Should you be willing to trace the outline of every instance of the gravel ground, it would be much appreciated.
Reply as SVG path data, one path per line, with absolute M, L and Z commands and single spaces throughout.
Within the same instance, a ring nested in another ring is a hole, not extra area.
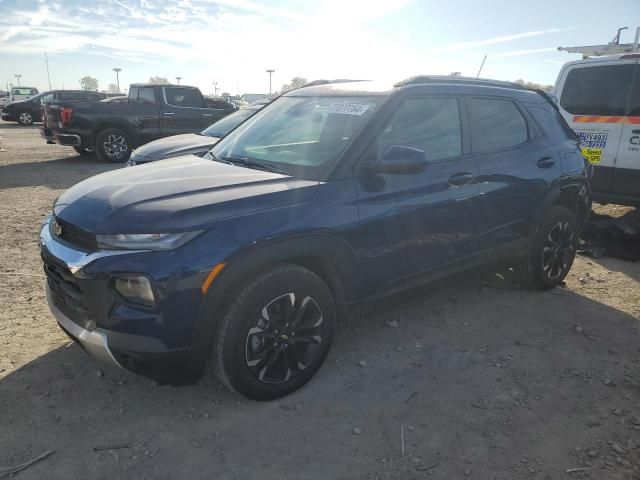
M 0 471 L 51 450 L 53 454 L 15 475 L 21 479 L 179 479 L 344 479 L 457 479 L 585 478 L 596 479 L 640 478 L 640 350 L 638 322 L 640 315 L 640 265 L 616 260 L 578 258 L 564 287 L 543 294 L 518 288 L 507 274 L 473 274 L 406 294 L 376 307 L 368 317 L 342 328 L 326 364 L 308 386 L 283 400 L 267 403 L 250 402 L 225 392 L 213 379 L 192 387 L 158 386 L 143 378 L 96 364 L 59 331 L 45 304 L 43 278 L 36 239 L 40 223 L 61 191 L 86 177 L 113 168 L 93 158 L 79 158 L 71 148 L 44 144 L 36 127 L 28 128 L 0 122 L 0 355 Z M 624 209 L 613 207 L 608 210 L 620 214 Z

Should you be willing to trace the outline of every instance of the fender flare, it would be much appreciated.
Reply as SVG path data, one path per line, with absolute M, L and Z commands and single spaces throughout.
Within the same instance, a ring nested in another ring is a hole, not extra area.
M 198 345 L 200 350 L 208 352 L 218 324 L 218 318 L 223 315 L 228 305 L 246 282 L 271 266 L 281 263 L 294 263 L 307 267 L 300 259 L 315 259 L 326 264 L 328 275 L 334 278 L 324 279 L 333 293 L 339 315 L 348 315 L 348 301 L 358 299 L 358 283 L 355 253 L 346 242 L 330 234 L 322 233 L 314 233 L 294 236 L 249 246 L 238 251 L 225 260 L 227 264 L 213 282 L 199 309 L 193 334 L 193 346 Z M 345 292 L 341 295 L 336 295 L 337 291 Z M 331 271 L 335 269 L 335 277 Z
M 538 225 L 548 209 L 554 205 L 566 205 L 567 202 L 571 202 L 580 207 L 585 209 L 583 212 L 585 218 L 577 218 L 578 222 L 582 224 L 587 220 L 591 201 L 590 189 L 587 180 L 579 180 L 557 185 L 549 191 L 534 213 L 528 233 L 530 237 L 534 235 Z

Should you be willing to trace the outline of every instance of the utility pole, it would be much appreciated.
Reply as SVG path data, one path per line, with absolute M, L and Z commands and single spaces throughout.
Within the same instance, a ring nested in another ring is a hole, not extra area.
M 48 80 L 49 90 L 52 90 L 50 78 L 50 74 L 48 60 L 47 54 L 48 53 L 44 52 L 45 60 L 46 65 L 47 73 Z
M 216 81 L 212 82 L 212 83 L 214 87 L 214 96 L 217 96 L 218 86 L 218 82 L 214 82 Z
M 117 87 L 118 93 L 120 93 L 119 78 L 119 72 L 123 69 L 115 67 L 117 68 L 113 68 L 113 70 L 116 74 L 117 80 Z
M 178 83 L 179 86 L 180 84 L 180 82 L 183 77 L 179 76 L 175 77 Z
M 271 95 L 272 91 L 272 75 L 275 71 L 275 70 L 271 68 L 266 70 L 266 71 L 269 75 L 269 95 Z
M 18 84 L 19 87 L 20 85 L 20 79 L 22 75 L 20 74 L 14 74 L 14 76 L 17 80 Z

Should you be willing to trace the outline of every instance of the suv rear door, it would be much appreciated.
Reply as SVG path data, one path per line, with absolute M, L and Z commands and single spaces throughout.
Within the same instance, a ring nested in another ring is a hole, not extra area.
M 388 280 L 422 278 L 421 274 L 472 255 L 476 252 L 478 201 L 478 186 L 475 182 L 477 171 L 473 158 L 466 154 L 468 140 L 462 127 L 464 116 L 459 99 L 454 96 L 413 96 L 403 100 L 377 135 L 360 164 L 378 161 L 389 147 L 400 145 L 425 151 L 427 162 L 425 170 L 420 173 L 392 174 L 383 173 L 369 174 L 361 172 L 356 181 L 362 235 L 368 239 L 370 252 L 378 252 L 372 259 L 378 271 L 382 264 Z M 373 275 L 363 281 L 375 282 L 379 279 Z M 374 285 L 367 285 L 369 290 L 375 290 Z
M 617 60 L 581 63 L 569 65 L 560 75 L 556 90 L 562 114 L 581 141 L 581 147 L 584 155 L 595 167 L 592 189 L 596 192 L 614 193 L 614 169 L 618 168 L 617 159 L 624 126 L 627 104 L 636 65 L 636 60 Z
M 163 135 L 172 135 L 198 132 L 210 125 L 216 118 L 211 110 L 205 108 L 205 101 L 200 91 L 194 88 L 173 86 L 171 87 L 162 87 L 163 102 L 162 123 Z
M 482 205 L 480 243 L 482 250 L 492 250 L 524 239 L 528 232 L 530 221 L 543 198 L 549 184 L 561 175 L 561 162 L 557 160 L 557 154 L 538 132 L 525 110 L 512 99 L 507 97 L 473 96 L 466 99 L 469 116 L 472 149 L 479 172 L 478 182 Z

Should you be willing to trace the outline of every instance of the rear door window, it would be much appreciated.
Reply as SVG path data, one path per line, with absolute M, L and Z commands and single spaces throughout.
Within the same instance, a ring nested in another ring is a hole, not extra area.
M 477 153 L 504 150 L 526 142 L 528 138 L 528 132 L 526 120 L 516 105 L 511 100 L 478 98 L 473 98 L 468 101 L 473 151 Z
M 573 69 L 569 71 L 564 84 L 560 100 L 561 107 L 568 112 L 575 115 L 624 116 L 632 82 L 635 65 L 628 63 L 617 65 L 587 66 Z
M 175 107 L 192 108 L 204 108 L 204 100 L 199 91 L 192 88 L 168 87 L 164 89 L 165 99 L 167 104 Z

